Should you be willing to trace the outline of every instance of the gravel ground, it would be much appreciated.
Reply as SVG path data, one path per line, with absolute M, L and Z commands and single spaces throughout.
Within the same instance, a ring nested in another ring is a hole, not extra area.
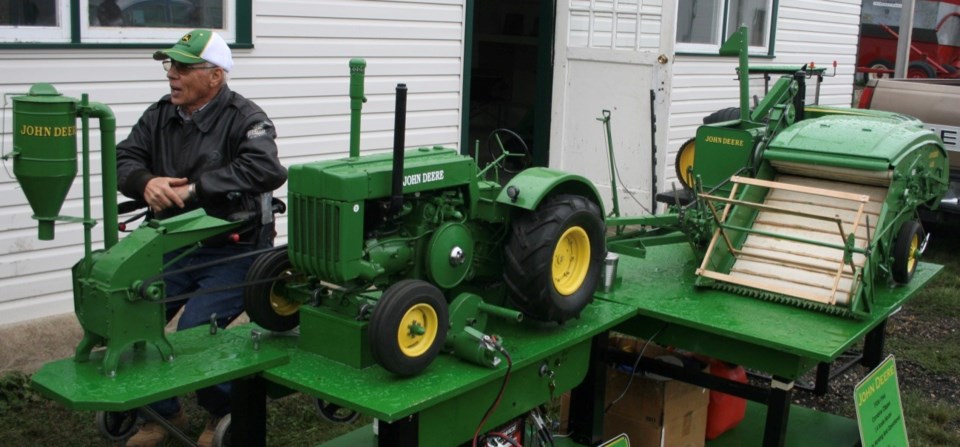
M 939 374 L 927 370 L 918 363 L 897 358 L 897 372 L 901 393 L 912 392 L 927 396 L 933 401 L 941 401 L 960 409 L 960 378 L 956 375 Z M 869 373 L 868 369 L 858 364 L 831 380 L 828 392 L 822 396 L 816 396 L 811 392 L 796 390 L 794 394 L 794 403 L 810 408 L 852 418 L 856 417 L 853 405 L 853 390 L 857 383 Z M 908 334 L 931 344 L 940 343 L 950 335 L 956 334 L 958 325 L 957 318 L 947 317 L 932 319 L 915 317 L 907 307 L 889 319 L 886 330 L 887 345 L 901 334 Z M 812 374 L 802 380 L 813 381 Z M 960 434 L 960 426 L 952 428 Z M 890 349 L 885 349 L 885 355 L 890 353 Z

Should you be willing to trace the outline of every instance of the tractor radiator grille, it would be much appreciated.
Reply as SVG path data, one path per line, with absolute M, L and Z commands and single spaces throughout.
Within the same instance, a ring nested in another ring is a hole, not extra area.
M 343 241 L 341 237 L 341 208 L 344 204 L 340 202 L 321 199 L 300 194 L 291 194 L 289 233 L 289 249 L 292 264 L 300 270 L 312 275 L 316 275 L 326 279 L 337 280 L 338 262 L 341 258 L 341 249 Z

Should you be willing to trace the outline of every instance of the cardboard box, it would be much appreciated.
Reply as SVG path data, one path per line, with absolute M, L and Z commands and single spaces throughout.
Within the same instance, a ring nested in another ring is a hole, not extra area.
M 701 447 L 705 444 L 706 421 L 710 390 L 677 381 L 636 376 L 623 398 L 611 407 L 604 417 L 604 440 L 625 432 L 629 437 L 631 446 L 690 447 Z M 607 406 L 622 393 L 630 378 L 626 372 L 608 367 L 605 399 Z M 651 345 L 644 352 L 645 356 L 657 357 L 671 354 L 664 349 Z

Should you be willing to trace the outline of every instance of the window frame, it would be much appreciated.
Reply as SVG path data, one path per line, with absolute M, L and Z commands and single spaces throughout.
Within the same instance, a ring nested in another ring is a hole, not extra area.
M 720 0 L 722 12 L 719 16 L 717 26 L 720 31 L 720 38 L 718 43 L 714 44 L 692 43 L 684 43 L 677 40 L 678 24 L 680 18 L 678 13 L 675 18 L 674 35 L 675 51 L 677 55 L 717 56 L 720 46 L 731 31 L 728 28 L 730 9 L 730 0 Z M 775 48 L 778 12 L 779 12 L 779 0 L 766 0 L 770 6 L 770 12 L 767 18 L 769 33 L 765 46 L 750 46 L 748 51 L 751 56 L 771 57 L 775 56 Z
M 182 36 L 187 28 L 137 27 L 101 27 L 89 25 L 89 8 L 90 0 L 56 0 L 59 26 L 43 27 L 0 26 L 0 48 L 75 48 L 79 47 L 116 48 L 156 47 L 169 44 Z M 224 0 L 224 27 L 216 29 L 232 48 L 252 48 L 252 0 Z

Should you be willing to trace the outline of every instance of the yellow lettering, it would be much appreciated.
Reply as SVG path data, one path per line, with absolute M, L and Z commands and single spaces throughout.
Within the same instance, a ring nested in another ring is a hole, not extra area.
M 76 126 L 63 126 L 59 127 L 41 126 L 22 125 L 19 131 L 19 134 L 25 136 L 50 137 L 73 137 L 76 133 Z

